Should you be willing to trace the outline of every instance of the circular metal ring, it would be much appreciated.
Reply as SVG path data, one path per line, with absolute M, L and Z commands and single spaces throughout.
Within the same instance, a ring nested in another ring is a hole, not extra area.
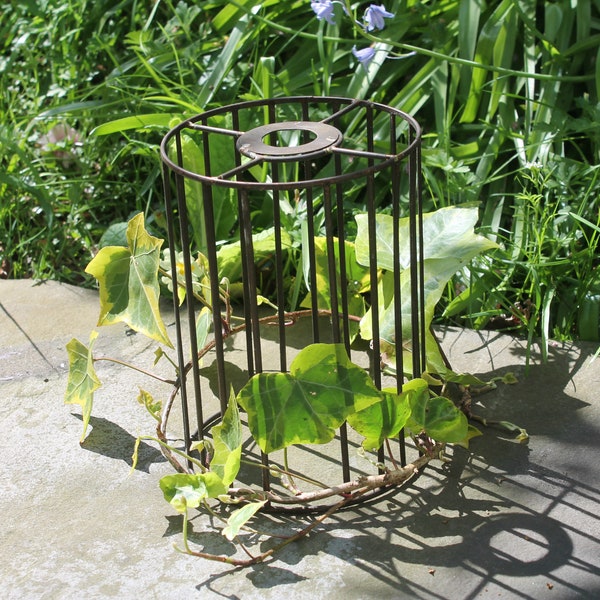
M 261 157 L 270 160 L 295 160 L 299 158 L 309 158 L 324 154 L 331 148 L 340 144 L 343 139 L 342 133 L 336 128 L 325 123 L 304 121 L 286 121 L 257 127 L 241 135 L 236 142 L 236 148 L 242 154 L 253 159 Z M 267 137 L 282 131 L 307 131 L 317 136 L 312 141 L 295 146 L 277 146 L 265 143 L 263 140 Z

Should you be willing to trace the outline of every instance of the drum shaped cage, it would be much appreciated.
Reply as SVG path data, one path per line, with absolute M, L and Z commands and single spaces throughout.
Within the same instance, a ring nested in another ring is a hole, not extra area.
M 382 387 L 381 343 L 379 331 L 380 281 L 381 268 L 378 264 L 378 244 L 391 246 L 394 258 L 395 339 L 402 339 L 402 305 L 407 306 L 400 289 L 400 269 L 410 267 L 410 365 L 403 364 L 403 351 L 396 352 L 396 372 L 417 378 L 425 367 L 425 333 L 423 295 L 421 183 L 421 128 L 413 118 L 397 109 L 373 102 L 334 97 L 291 97 L 238 103 L 210 110 L 180 123 L 164 137 L 161 147 L 168 232 L 173 282 L 181 271 L 174 250 L 182 250 L 183 278 L 187 301 L 180 306 L 176 294 L 174 303 L 184 444 L 187 451 L 195 438 L 201 438 L 227 407 L 231 383 L 227 377 L 223 306 L 212 306 L 212 331 L 216 370 L 216 393 L 219 403 L 216 415 L 206 416 L 207 397 L 202 389 L 200 360 L 188 360 L 200 352 L 195 325 L 200 307 L 194 301 L 193 252 L 201 250 L 207 260 L 212 300 L 220 297 L 216 221 L 226 199 L 226 210 L 237 207 L 233 232 L 241 247 L 242 304 L 245 344 L 245 378 L 266 370 L 261 332 L 261 309 L 257 289 L 259 281 L 254 249 L 253 210 L 267 211 L 274 238 L 274 253 L 269 259 L 272 301 L 279 309 L 271 320 L 278 333 L 278 365 L 269 357 L 268 370 L 287 371 L 290 362 L 288 342 L 290 318 L 285 309 L 288 298 L 285 269 L 287 246 L 282 240 L 282 211 L 301 206 L 304 215 L 301 249 L 304 283 L 308 292 L 318 290 L 315 237 L 326 239 L 329 307 L 325 318 L 316 293 L 310 293 L 309 319 L 312 342 L 327 341 L 344 344 L 351 359 L 355 351 L 351 345 L 349 297 L 352 282 L 346 268 L 347 230 L 357 206 L 367 215 L 368 230 L 369 282 L 367 297 L 370 306 L 372 338 L 363 352 L 368 356 L 369 370 L 376 386 Z M 343 481 L 351 479 L 348 433 L 344 424 L 336 437 Z M 389 214 L 393 220 L 393 239 L 377 240 L 377 211 Z M 399 219 L 408 219 L 409 240 L 400 240 Z M 262 487 L 271 490 L 269 469 L 262 469 Z M 407 463 L 403 436 L 399 441 L 401 463 Z M 402 376 L 396 378 L 397 390 L 402 390 Z M 400 259 L 400 245 L 410 256 Z M 188 152 L 190 139 L 198 152 Z M 205 247 L 196 248 L 199 237 Z M 194 185 L 202 193 L 191 193 Z M 269 457 L 261 455 L 265 466 Z M 378 461 L 385 460 L 380 450 Z M 202 217 L 193 219 L 190 212 Z

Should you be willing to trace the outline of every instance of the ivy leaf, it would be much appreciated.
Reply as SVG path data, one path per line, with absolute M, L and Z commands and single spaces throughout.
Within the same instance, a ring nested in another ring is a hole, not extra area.
M 93 330 L 90 336 L 89 348 L 74 337 L 66 346 L 69 358 L 69 372 L 67 386 L 64 400 L 66 404 L 78 404 L 82 406 L 83 431 L 80 443 L 84 441 L 89 423 L 93 402 L 93 394 L 101 385 L 94 368 L 92 352 L 93 344 L 99 333 Z
M 355 256 L 355 248 L 353 243 L 346 241 L 344 245 L 346 282 L 345 282 L 349 314 L 361 317 L 365 314 L 365 301 L 362 294 L 368 291 L 370 283 L 368 269 L 357 262 Z M 331 302 L 330 280 L 327 247 L 327 238 L 315 236 L 314 241 L 316 272 L 315 272 L 317 304 L 320 309 L 332 309 Z M 338 238 L 333 238 L 334 246 L 338 300 L 339 306 L 341 306 L 339 243 Z M 349 327 L 352 340 L 355 337 L 359 327 L 355 321 L 349 321 Z M 311 294 L 314 292 L 310 292 L 301 303 L 302 307 L 311 308 Z
M 431 260 L 452 261 L 463 264 L 482 251 L 497 247 L 496 243 L 480 235 L 474 233 L 474 227 L 478 218 L 478 208 L 474 206 L 464 207 L 451 206 L 442 208 L 430 213 L 423 214 L 423 261 Z M 378 267 L 392 272 L 394 267 L 393 236 L 393 220 L 390 215 L 378 214 L 376 218 L 376 240 Z M 364 265 L 369 265 L 368 226 L 368 215 L 359 213 L 356 217 L 358 228 L 355 244 L 357 261 Z M 399 249 L 401 270 L 408 269 L 410 265 L 410 241 L 409 218 L 399 219 L 399 230 L 400 238 Z
M 227 520 L 227 526 L 222 530 L 222 534 L 231 542 L 238 535 L 241 528 L 263 507 L 267 500 L 263 500 L 244 505 L 243 507 L 234 511 Z
M 366 450 L 371 450 L 380 448 L 385 439 L 397 436 L 406 423 L 411 413 L 409 398 L 410 391 L 403 391 L 400 395 L 387 390 L 383 390 L 383 401 L 372 405 L 361 411 L 348 416 L 347 423 L 356 431 L 365 438 L 362 443 L 362 447 Z
M 436 306 L 448 281 L 458 270 L 479 253 L 497 247 L 495 243 L 480 235 L 474 233 L 474 226 L 478 217 L 477 207 L 448 207 L 423 215 L 424 273 L 424 284 L 425 331 L 429 330 Z M 380 337 L 390 344 L 402 345 L 405 349 L 411 338 L 411 283 L 409 243 L 409 219 L 400 219 L 398 227 L 400 231 L 400 285 L 401 291 L 402 341 L 395 341 L 395 321 L 397 313 L 394 301 L 393 284 L 394 255 L 392 246 L 393 234 L 393 219 L 388 215 L 376 215 L 377 252 L 378 267 L 384 270 L 378 287 Z M 366 265 L 369 261 L 367 215 L 357 215 L 358 230 L 355 244 L 357 261 Z M 445 368 L 436 343 L 429 333 L 426 342 L 428 369 L 434 372 Z M 361 319 L 360 332 L 363 339 L 372 340 L 371 310 Z M 405 365 L 410 365 L 410 360 L 405 361 Z
M 227 493 L 227 489 L 216 473 L 210 472 L 198 474 L 192 474 L 178 473 L 161 477 L 159 484 L 165 498 L 179 513 L 185 513 L 188 508 L 197 508 L 203 500 L 207 498 L 217 498 L 219 495 Z
M 137 399 L 140 404 L 143 405 L 152 416 L 155 419 L 160 422 L 161 421 L 162 401 L 155 401 L 152 395 L 148 392 L 140 388 L 140 391 Z
M 221 424 L 212 427 L 210 431 L 213 441 L 214 453 L 210 464 L 211 470 L 215 472 L 221 479 L 225 486 L 229 486 L 234 480 L 240 468 L 242 440 L 242 431 L 238 406 L 232 391 L 227 408 L 223 416 Z
M 329 442 L 335 436 L 335 431 L 349 415 L 382 400 L 382 396 L 364 370 L 351 362 L 342 344 L 312 344 L 300 351 L 290 366 L 290 373 L 262 373 L 254 375 L 239 393 L 237 399 L 248 415 L 248 425 L 254 438 L 265 453 L 284 448 L 292 444 L 320 444 Z
M 468 426 L 467 434 L 464 439 L 460 441 L 454 443 L 467 449 L 468 449 L 470 440 L 475 437 L 481 436 L 483 435 L 481 431 L 472 425 L 470 423 Z
M 242 276 L 241 243 L 237 241 L 222 246 L 217 253 L 219 277 L 225 277 L 232 282 L 240 281 Z M 252 235 L 252 240 L 254 257 L 256 264 L 262 264 L 270 260 L 274 260 L 276 248 L 274 228 L 270 228 Z M 292 240 L 288 232 L 281 230 L 281 242 L 282 250 L 284 251 L 292 248 Z
M 99 281 L 101 310 L 98 322 L 99 326 L 112 324 L 118 322 L 124 322 L 133 329 L 153 339 L 172 347 L 159 311 L 159 293 L 158 272 L 160 247 L 164 241 L 148 234 L 144 227 L 143 214 L 139 213 L 128 222 L 127 233 L 128 247 L 112 246 L 103 247 L 87 266 L 86 271 L 92 275 Z
M 197 347 L 202 348 L 205 346 L 212 323 L 213 314 L 210 308 L 206 306 L 203 306 L 196 320 L 196 327 Z
M 468 422 L 466 416 L 449 399 L 442 396 L 432 396 L 428 393 L 415 394 L 410 397 L 411 410 L 411 428 L 418 430 L 424 430 L 426 434 L 436 441 L 453 443 L 464 441 L 468 433 Z

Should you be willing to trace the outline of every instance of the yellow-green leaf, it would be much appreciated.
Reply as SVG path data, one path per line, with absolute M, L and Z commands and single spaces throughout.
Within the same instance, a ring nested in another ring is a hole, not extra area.
M 248 521 L 251 518 L 263 507 L 266 501 L 262 500 L 248 504 L 239 509 L 235 510 L 228 519 L 226 527 L 222 530 L 222 534 L 229 540 L 231 541 L 238 535 L 240 530 Z
M 240 466 L 242 442 L 242 431 L 238 406 L 232 389 L 232 391 L 227 410 L 225 412 L 221 423 L 211 428 L 211 434 L 213 438 L 214 452 L 210 465 L 211 469 L 221 478 L 225 486 L 229 486 L 234 480 L 239 470 Z
M 94 330 L 90 335 L 89 348 L 74 337 L 66 346 L 69 358 L 69 372 L 67 386 L 64 400 L 66 404 L 78 404 L 82 407 L 83 431 L 80 442 L 84 440 L 89 422 L 92 408 L 94 391 L 100 387 L 101 383 L 98 378 L 93 366 L 92 347 L 98 333 Z
M 159 254 L 163 241 L 149 234 L 144 227 L 143 213 L 139 213 L 128 222 L 127 237 L 128 247 L 110 246 L 102 248 L 86 268 L 86 272 L 90 273 L 99 281 L 101 310 L 98 322 L 99 326 L 122 322 L 128 324 L 131 328 L 171 347 L 167 332 L 159 312 L 159 285 L 158 280 Z
M 237 399 L 247 414 L 249 429 L 263 452 L 268 453 L 295 444 L 324 444 L 333 439 L 336 430 L 349 415 L 382 400 L 382 396 L 365 370 L 351 362 L 342 344 L 317 344 L 309 345 L 300 351 L 290 365 L 290 373 L 261 373 L 254 375 L 239 393 Z
M 159 484 L 165 498 L 178 512 L 185 513 L 188 508 L 197 508 L 204 499 L 209 498 L 215 498 L 227 492 L 227 488 L 223 484 L 221 480 L 215 473 L 209 472 L 201 474 L 192 474 L 178 473 L 162 477 Z

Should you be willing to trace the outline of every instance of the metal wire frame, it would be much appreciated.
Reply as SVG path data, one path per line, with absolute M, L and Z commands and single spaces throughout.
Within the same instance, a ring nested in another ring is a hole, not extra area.
M 260 193 L 271 202 L 275 242 L 275 302 L 280 309 L 276 317 L 279 336 L 279 370 L 288 370 L 286 297 L 284 288 L 283 249 L 281 229 L 281 201 L 287 195 L 302 196 L 306 203 L 308 279 L 311 302 L 312 341 L 319 342 L 322 336 L 317 292 L 316 233 L 315 217 L 320 206 L 323 214 L 328 263 L 331 341 L 344 344 L 349 355 L 351 351 L 344 201 L 349 188 L 360 193 L 368 215 L 370 302 L 372 333 L 370 371 L 376 386 L 382 387 L 379 293 L 380 268 L 378 262 L 376 211 L 382 193 L 393 220 L 393 239 L 384 241 L 393 246 L 394 264 L 395 340 L 402 340 L 402 311 L 399 218 L 409 216 L 411 335 L 412 365 L 404 365 L 401 344 L 397 343 L 396 372 L 419 376 L 425 367 L 425 341 L 421 187 L 421 127 L 412 117 L 397 109 L 374 102 L 334 97 L 292 97 L 239 103 L 210 110 L 182 122 L 165 136 L 161 145 L 166 213 L 173 280 L 177 281 L 176 248 L 184 249 L 183 256 L 186 298 L 193 298 L 191 225 L 188 217 L 186 181 L 201 183 L 206 247 L 201 249 L 208 261 L 212 299 L 220 298 L 215 229 L 216 189 L 227 188 L 237 193 L 238 222 L 242 256 L 243 302 L 247 356 L 246 365 L 248 379 L 263 368 L 252 226 L 251 203 Z M 192 360 L 190 372 L 184 351 L 182 310 L 175 297 L 174 306 L 185 444 L 188 449 L 193 438 L 188 402 L 195 402 L 197 434 L 202 437 L 212 419 L 204 416 L 198 360 Z M 225 411 L 229 395 L 225 364 L 222 311 L 213 309 L 213 331 L 221 412 Z M 199 350 L 195 327 L 197 307 L 190 301 L 186 302 L 190 356 L 197 356 Z M 201 168 L 184 156 L 182 145 L 186 135 L 195 138 L 202 152 Z M 343 481 L 350 480 L 347 434 L 344 425 L 339 432 Z M 231 163 L 218 173 L 212 167 L 215 157 L 222 163 L 225 138 Z M 263 488 L 269 491 L 271 484 L 268 469 L 263 469 Z M 406 464 L 404 441 L 400 441 L 401 464 Z M 404 378 L 397 376 L 397 388 L 400 393 Z

